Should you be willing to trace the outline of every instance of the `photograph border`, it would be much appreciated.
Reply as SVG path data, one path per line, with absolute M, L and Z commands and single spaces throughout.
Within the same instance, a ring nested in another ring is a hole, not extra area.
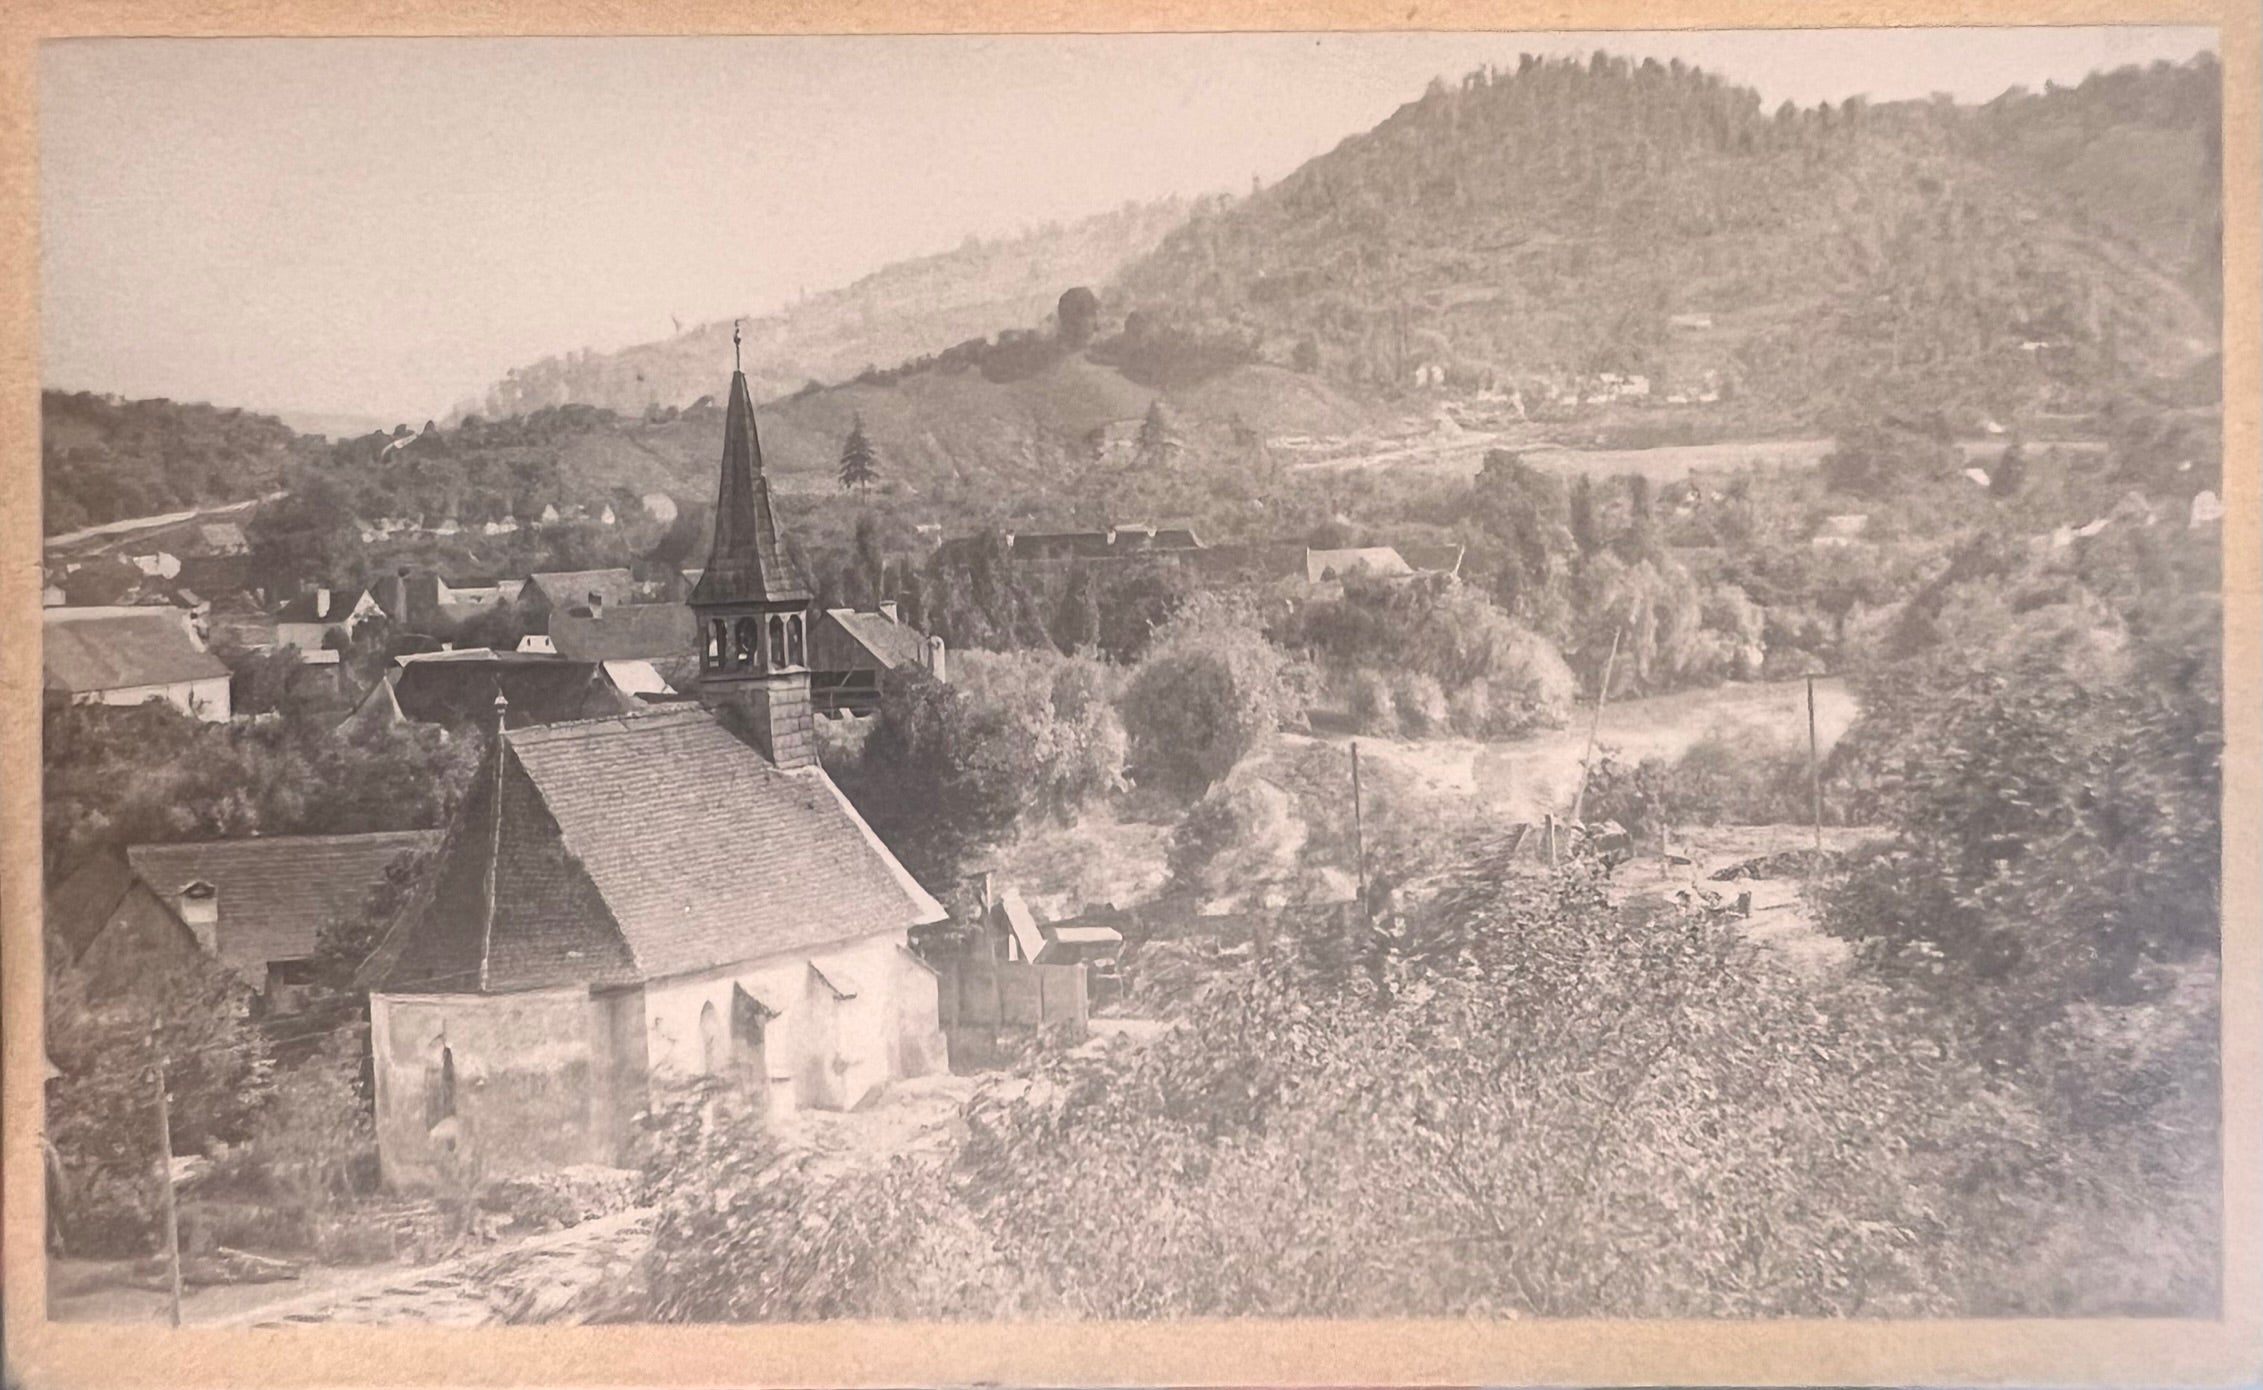
M 2263 692 L 2259 687 L 2259 357 L 2259 99 L 2263 99 L 2256 0 L 1880 0 L 1802 4 L 1791 0 L 1596 0 L 1120 0 L 1116 3 L 1014 4 L 1006 0 L 789 0 L 761 5 L 710 0 L 458 0 L 263 0 L 259 3 L 19 0 L 0 10 L 0 454 L 0 940 L 0 1006 L 5 1194 L 0 1269 L 8 1381 L 32 1387 L 266 1385 L 1006 1385 L 1827 1384 L 2258 1384 L 2263 1371 L 2263 886 L 2258 808 Z M 2225 640 L 2222 995 L 2224 1276 L 2219 1320 L 1309 1321 L 870 1323 L 685 1327 L 311 1328 L 258 1330 L 55 1324 L 45 1319 L 41 1111 L 40 823 L 40 352 L 36 77 L 40 43 L 70 37 L 370 37 L 1466 30 L 1519 31 L 2198 23 L 2218 27 L 2224 86 L 2223 564 Z

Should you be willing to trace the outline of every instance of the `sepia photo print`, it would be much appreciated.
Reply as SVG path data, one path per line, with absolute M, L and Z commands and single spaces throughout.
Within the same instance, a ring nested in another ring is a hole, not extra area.
M 39 489 L 37 920 L 8 926 L 44 1011 L 37 1126 L 46 1319 L 165 1330 L 871 1323 L 1072 1327 L 1217 1319 L 2198 1320 L 2228 1312 L 2224 1003 L 2226 527 L 2252 541 L 2253 476 L 2226 480 L 2225 33 L 2211 26 L 1670 31 L 50 40 L 38 45 Z

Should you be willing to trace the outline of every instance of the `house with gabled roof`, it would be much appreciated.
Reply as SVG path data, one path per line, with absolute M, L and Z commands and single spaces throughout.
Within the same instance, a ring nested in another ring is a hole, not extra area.
M 650 596 L 646 587 L 639 585 L 629 567 L 615 567 L 606 569 L 534 573 L 529 575 L 514 597 L 521 623 L 530 631 L 541 632 L 554 614 L 576 610 L 603 612 L 638 604 Z
M 945 910 L 897 861 L 817 764 L 804 627 L 812 595 L 778 542 L 746 378 L 733 373 L 713 553 L 693 593 L 697 700 L 601 718 L 510 728 L 507 698 L 491 709 L 485 758 L 429 874 L 360 972 L 370 997 L 377 1137 L 385 1179 L 414 1187 L 467 1160 L 490 1177 L 621 1158 L 636 1116 L 672 1080 L 711 1076 L 771 1109 L 852 1107 L 890 1082 L 946 1067 L 936 974 L 908 949 L 911 928 L 944 920 Z
M 229 669 L 205 648 L 187 611 L 167 606 L 55 607 L 42 608 L 43 693 L 46 700 L 76 704 L 138 705 L 155 700 L 170 704 L 184 713 L 211 722 L 226 722 L 231 714 Z
M 880 679 L 886 672 L 909 666 L 924 670 L 939 680 L 948 680 L 945 645 L 940 637 L 926 635 L 903 621 L 894 601 L 883 601 L 874 612 L 843 607 L 823 610 L 812 633 L 812 684 L 814 704 L 822 712 L 868 714 L 878 708 Z
M 252 988 L 276 1002 L 315 955 L 325 926 L 364 914 L 374 893 L 397 867 L 403 868 L 438 845 L 437 831 L 387 831 L 316 836 L 267 836 L 226 840 L 130 845 L 124 853 L 134 873 L 191 928 L 204 948 Z

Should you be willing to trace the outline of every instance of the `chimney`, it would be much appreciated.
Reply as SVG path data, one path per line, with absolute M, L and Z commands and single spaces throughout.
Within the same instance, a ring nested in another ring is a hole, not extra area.
M 937 682 L 948 683 L 946 663 L 946 653 L 944 641 L 940 636 L 931 636 L 927 639 L 928 661 L 928 669 Z
M 587 604 L 591 617 L 601 619 L 603 615 L 604 599 L 602 593 L 597 591 L 590 591 L 587 596 Z
M 331 589 L 326 586 L 317 586 L 314 592 L 315 615 L 319 620 L 328 618 L 331 601 Z
M 185 886 L 176 900 L 176 909 L 183 923 L 189 927 L 200 948 L 209 954 L 216 954 L 217 920 L 217 889 L 209 882 L 198 880 Z
M 883 599 L 878 604 L 879 614 L 891 623 L 900 623 L 898 604 L 894 599 Z

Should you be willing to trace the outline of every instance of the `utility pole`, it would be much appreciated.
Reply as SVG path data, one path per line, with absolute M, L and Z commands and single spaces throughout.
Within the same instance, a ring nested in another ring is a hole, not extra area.
M 1811 872 L 1820 872 L 1823 858 L 1822 819 L 1815 684 L 1816 676 L 1810 673 L 1806 677 L 1807 716 L 1810 747 L 1811 810 L 1814 830 L 1814 860 Z
M 178 1216 L 174 1189 L 167 1090 L 168 1080 L 161 1033 L 153 1026 L 150 1037 L 154 1048 L 162 1216 L 164 1228 L 164 1250 L 169 1268 L 170 1295 L 169 1310 L 170 1325 L 177 1328 L 181 1321 L 182 1280 L 179 1245 Z
M 1603 671 L 1586 746 L 1582 759 L 1580 780 L 1567 830 L 1580 826 L 1582 812 L 1601 715 L 1607 696 L 1616 656 L 1624 629 L 1615 632 Z
M 1356 873 L 1359 899 L 1363 915 L 1371 920 L 1365 852 L 1359 748 L 1354 740 L 1350 746 L 1354 817 Z

